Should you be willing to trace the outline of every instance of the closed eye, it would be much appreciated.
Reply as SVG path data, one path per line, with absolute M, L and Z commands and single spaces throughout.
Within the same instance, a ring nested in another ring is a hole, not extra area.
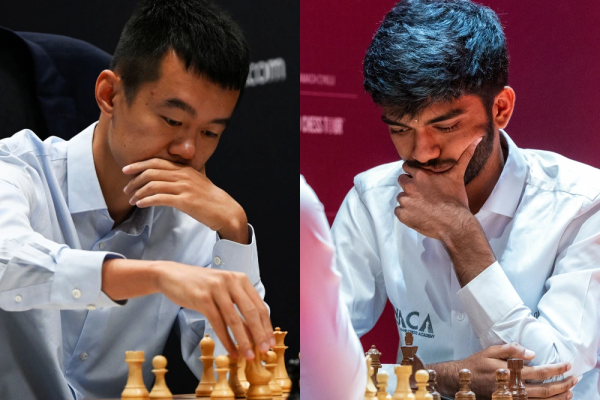
M 208 137 L 218 137 L 218 134 L 217 134 L 213 132 L 208 131 L 204 131 L 204 134 Z
M 166 117 L 163 117 L 164 120 L 171 126 L 181 126 L 182 124 L 182 122 L 177 121 L 170 119 Z
M 459 122 L 457 122 L 457 123 L 449 127 L 436 127 L 439 131 L 444 132 L 449 132 L 453 131 L 458 128 Z

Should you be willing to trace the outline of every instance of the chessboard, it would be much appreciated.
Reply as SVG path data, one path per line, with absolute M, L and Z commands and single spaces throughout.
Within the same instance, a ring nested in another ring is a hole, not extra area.
M 155 376 L 154 384 L 149 392 L 143 381 L 142 365 L 145 360 L 144 351 L 126 351 L 125 360 L 129 369 L 128 378 L 120 399 L 189 399 L 208 400 L 213 399 L 232 400 L 237 399 L 260 400 L 299 400 L 299 396 L 291 393 L 292 382 L 287 373 L 284 354 L 287 347 L 284 343 L 284 338 L 287 333 L 276 327 L 274 333 L 277 344 L 265 354 L 261 354 L 257 346 L 254 350 L 257 357 L 251 360 L 239 357 L 221 355 L 214 357 L 215 342 L 207 335 L 201 340 L 199 345 L 201 354 L 200 360 L 203 367 L 203 374 L 194 394 L 188 394 L 172 395 L 168 387 L 166 375 L 167 359 L 161 355 L 155 356 L 152 360 L 152 372 Z M 100 399 L 104 400 L 118 400 L 116 399 Z

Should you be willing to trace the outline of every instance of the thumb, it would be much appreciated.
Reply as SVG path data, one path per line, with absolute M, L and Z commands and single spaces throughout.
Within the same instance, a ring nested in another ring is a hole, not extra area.
M 517 358 L 525 360 L 530 360 L 535 357 L 535 353 L 532 351 L 527 349 L 521 345 L 517 343 L 512 343 L 508 344 L 488 347 L 486 356 L 489 358 L 493 358 L 505 360 L 509 358 Z
M 464 177 L 465 172 L 469 163 L 473 156 L 476 148 L 483 139 L 483 137 L 479 137 L 468 146 L 464 151 L 459 159 L 457 163 L 456 168 L 457 173 L 459 173 L 461 177 Z

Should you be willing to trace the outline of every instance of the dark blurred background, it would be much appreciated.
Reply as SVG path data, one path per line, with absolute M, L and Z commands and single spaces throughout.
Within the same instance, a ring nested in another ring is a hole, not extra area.
M 231 0 L 214 0 L 229 12 L 244 30 L 251 49 L 251 75 L 242 101 L 234 116 L 233 120 L 207 167 L 208 175 L 214 183 L 229 193 L 245 208 L 249 221 L 256 230 L 262 281 L 266 288 L 266 301 L 270 305 L 273 324 L 289 332 L 286 338 L 288 361 L 299 357 L 299 285 L 298 202 L 299 144 L 296 134 L 299 105 L 299 2 L 285 2 L 274 0 L 237 1 Z M 21 0 L 13 2 L 4 2 L 0 14 L 0 26 L 16 31 L 49 33 L 67 36 L 88 42 L 110 54 L 114 51 L 123 27 L 134 9 L 137 0 L 72 1 L 62 0 Z M 191 373 L 187 370 L 180 373 L 170 373 L 168 379 L 172 387 L 179 385 L 179 379 L 184 386 L 182 390 L 191 393 L 197 384 L 197 380 L 190 383 Z M 99 111 L 65 127 L 65 135 L 73 136 L 97 119 Z M 187 366 L 177 364 L 178 345 L 172 336 L 164 352 L 169 355 L 170 370 Z M 95 78 L 86 80 L 77 90 L 93 100 Z M 5 104 L 0 99 L 0 105 L 7 119 Z

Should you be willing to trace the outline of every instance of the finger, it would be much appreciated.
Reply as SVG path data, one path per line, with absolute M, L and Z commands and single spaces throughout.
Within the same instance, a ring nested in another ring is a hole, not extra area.
M 465 172 L 469 163 L 475 152 L 476 148 L 483 139 L 483 137 L 479 137 L 470 144 L 464 151 L 459 159 L 457 163 L 454 167 L 449 170 L 451 171 L 455 171 L 454 173 L 458 174 L 462 177 L 464 177 Z
M 575 386 L 577 382 L 577 378 L 572 376 L 564 380 L 554 382 L 538 384 L 525 384 L 526 390 L 529 398 L 552 398 L 555 396 L 562 394 L 566 394 L 569 390 Z
M 218 309 L 216 304 L 213 302 L 209 306 L 204 308 L 203 312 L 206 317 L 212 326 L 216 334 L 223 344 L 226 350 L 231 354 L 239 354 L 227 330 L 227 328 L 222 316 Z
M 274 334 L 274 330 L 270 318 L 269 311 L 266 305 L 256 289 L 249 280 L 247 276 L 243 275 L 242 284 L 248 296 L 255 306 L 258 311 L 261 321 L 264 330 L 266 334 L 267 340 L 271 348 L 275 346 L 276 342 Z
M 142 171 L 139 175 L 135 177 L 127 184 L 123 190 L 127 194 L 132 193 L 136 191 L 145 185 L 149 182 L 154 181 L 165 181 L 172 182 L 180 180 L 180 176 L 171 170 L 149 169 Z
M 206 176 L 206 164 L 202 166 L 198 172 L 199 172 L 203 175 Z
M 136 204 L 136 202 L 147 197 L 152 196 L 158 194 L 164 194 L 179 195 L 184 191 L 182 187 L 183 186 L 181 182 L 171 182 L 151 181 L 135 192 L 129 202 L 132 205 Z
M 400 207 L 404 207 L 408 204 L 406 204 L 409 199 L 409 197 L 407 193 L 405 192 L 400 192 L 396 198 L 398 203 Z
M 174 170 L 182 168 L 183 166 L 170 161 L 158 158 L 153 158 L 146 160 L 142 161 L 133 163 L 126 166 L 122 169 L 123 173 L 128 174 L 137 174 L 147 169 L 151 169 Z
M 156 206 L 167 206 L 179 209 L 178 206 L 180 203 L 180 196 L 178 195 L 166 194 L 161 193 L 152 195 L 136 201 L 135 204 L 138 208 L 144 208 Z M 181 211 L 185 212 L 185 210 L 181 210 Z
M 406 161 L 402 166 L 403 171 L 410 177 L 413 178 L 419 169 L 415 167 L 412 167 L 406 164 Z
M 522 379 L 529 380 L 540 380 L 540 381 L 564 374 L 571 369 L 571 364 L 567 362 L 563 362 L 565 363 L 542 365 L 540 366 L 528 366 L 523 368 L 522 373 Z
M 231 292 L 231 296 L 244 318 L 244 321 L 250 332 L 250 336 L 261 353 L 265 353 L 269 350 L 270 346 L 268 337 L 261 320 L 259 312 L 257 308 L 245 291 L 240 285 L 235 285 Z
M 519 358 L 525 360 L 530 360 L 535 357 L 535 353 L 532 351 L 525 348 L 516 342 L 508 344 L 493 346 L 485 350 L 487 357 L 501 359 L 505 360 L 509 358 Z
M 241 354 L 248 359 L 253 358 L 252 346 L 252 342 L 249 337 L 244 326 L 244 322 L 237 311 L 234 305 L 234 301 L 227 290 L 217 290 L 215 296 L 215 301 L 224 322 L 231 330 L 239 346 Z
M 401 174 L 398 178 L 398 182 L 403 190 L 406 192 L 406 187 L 415 181 L 413 179 L 411 175 L 405 174 Z

